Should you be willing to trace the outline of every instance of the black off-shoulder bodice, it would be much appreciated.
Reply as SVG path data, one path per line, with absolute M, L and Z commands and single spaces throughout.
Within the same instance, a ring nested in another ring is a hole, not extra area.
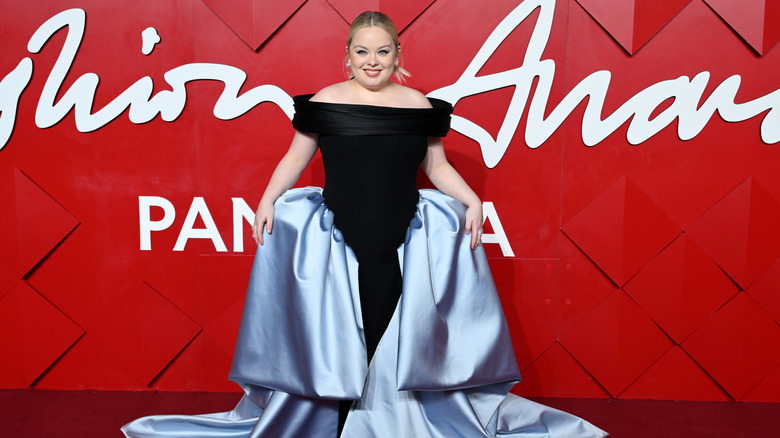
M 406 108 L 353 104 L 316 102 L 310 100 L 313 94 L 294 96 L 295 115 L 292 123 L 297 130 L 325 135 L 340 135 L 345 136 L 411 134 L 439 137 L 446 136 L 450 128 L 450 120 L 453 108 L 449 102 L 434 98 L 428 98 L 433 108 Z
M 427 138 L 445 136 L 449 129 L 452 105 L 442 100 L 429 99 L 433 108 L 401 108 L 354 104 L 311 102 L 311 94 L 294 97 L 296 112 L 292 122 L 295 129 L 302 132 L 317 133 L 325 170 L 326 182 L 323 193 L 326 205 L 334 212 L 335 223 L 358 256 L 394 251 L 404 239 L 408 225 L 414 214 L 419 197 L 416 182 L 417 170 L 427 151 Z

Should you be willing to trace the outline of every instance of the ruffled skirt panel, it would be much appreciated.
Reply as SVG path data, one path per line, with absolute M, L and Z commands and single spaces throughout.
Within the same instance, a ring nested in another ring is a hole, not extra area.
M 292 189 L 277 200 L 273 233 L 266 236 L 255 257 L 230 375 L 230 379 L 242 386 L 246 393 L 232 412 L 193 416 L 175 415 L 143 417 L 121 428 L 129 438 L 291 438 L 336 437 L 339 400 L 355 400 L 340 436 L 354 438 L 381 437 L 447 438 L 468 437 L 603 437 L 607 434 L 582 419 L 510 394 L 509 390 L 520 378 L 508 329 L 483 249 L 470 250 L 470 238 L 463 230 L 464 208 L 459 202 L 434 190 L 421 190 L 418 207 L 399 252 L 403 277 L 403 293 L 371 363 L 367 365 L 355 256 L 333 224 L 333 214 L 325 207 L 320 188 Z

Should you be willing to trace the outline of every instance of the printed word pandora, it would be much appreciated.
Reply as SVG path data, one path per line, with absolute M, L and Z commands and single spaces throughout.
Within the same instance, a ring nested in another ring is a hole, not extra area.
M 173 248 L 174 251 L 183 251 L 190 239 L 210 240 L 217 252 L 228 252 L 227 247 L 206 203 L 203 197 L 195 197 L 192 201 Z M 176 217 L 176 208 L 173 203 L 164 197 L 154 196 L 138 196 L 139 216 L 140 250 L 145 251 L 152 251 L 152 232 L 163 232 L 173 225 Z M 244 252 L 244 239 L 254 220 L 254 212 L 242 198 L 231 198 L 232 208 L 232 222 L 233 252 Z M 483 234 L 482 242 L 486 244 L 498 244 L 504 257 L 515 257 L 495 208 L 492 202 L 483 202 L 483 209 L 485 221 L 490 223 L 494 233 Z M 198 217 L 203 225 L 200 229 L 195 227 Z M 160 219 L 152 219 L 153 216 Z

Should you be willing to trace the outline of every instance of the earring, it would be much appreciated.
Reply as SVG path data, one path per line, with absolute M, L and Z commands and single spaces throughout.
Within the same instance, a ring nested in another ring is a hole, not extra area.
M 349 68 L 351 67 L 351 61 L 348 60 L 346 64 L 346 67 Z
M 399 62 L 397 58 L 395 61 L 395 66 L 398 66 L 399 64 Z

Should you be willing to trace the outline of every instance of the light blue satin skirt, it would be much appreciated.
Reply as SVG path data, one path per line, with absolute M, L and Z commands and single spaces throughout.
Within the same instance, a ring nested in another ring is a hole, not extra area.
M 244 388 L 245 395 L 231 412 L 191 416 L 171 415 L 143 417 L 121 428 L 129 438 L 336 438 L 339 400 L 355 400 L 341 436 L 353 438 L 388 437 L 440 438 L 477 437 L 604 437 L 606 433 L 580 418 L 507 393 L 520 377 L 506 323 L 482 246 L 471 251 L 470 238 L 463 230 L 464 207 L 457 201 L 434 190 L 422 190 L 417 211 L 409 227 L 405 243 L 399 247 L 404 289 L 394 315 L 369 366 L 366 362 L 357 280 L 357 260 L 337 229 L 318 188 L 291 189 L 277 200 L 273 233 L 266 236 L 255 257 L 231 371 L 229 377 Z

